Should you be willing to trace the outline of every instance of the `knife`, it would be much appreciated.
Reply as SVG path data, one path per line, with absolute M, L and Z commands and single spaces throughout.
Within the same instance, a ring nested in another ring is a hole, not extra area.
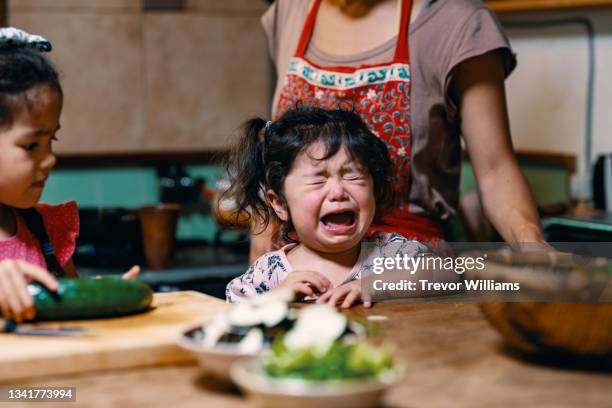
M 88 333 L 85 329 L 78 327 L 66 327 L 58 325 L 38 326 L 31 324 L 18 324 L 14 321 L 10 319 L 0 319 L 0 333 L 9 333 L 17 335 L 42 336 L 78 336 Z

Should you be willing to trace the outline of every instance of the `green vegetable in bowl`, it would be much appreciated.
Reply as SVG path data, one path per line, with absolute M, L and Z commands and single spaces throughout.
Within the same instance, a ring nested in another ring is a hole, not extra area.
M 369 343 L 365 335 L 366 331 L 364 327 L 348 320 L 345 315 L 328 305 L 313 305 L 301 309 L 294 327 L 283 335 L 276 338 L 269 355 L 263 359 L 263 368 L 270 377 L 285 377 L 311 380 L 352 379 L 374 377 L 393 367 L 391 345 L 375 346 Z
M 282 338 L 278 338 L 273 345 L 271 354 L 264 361 L 264 370 L 270 377 L 282 377 L 312 380 L 341 380 L 374 377 L 393 367 L 392 350 L 388 344 L 379 347 L 371 345 L 364 339 L 354 342 L 350 342 L 343 339 L 336 339 L 322 355 L 316 347 L 310 347 L 292 350 L 286 347 Z

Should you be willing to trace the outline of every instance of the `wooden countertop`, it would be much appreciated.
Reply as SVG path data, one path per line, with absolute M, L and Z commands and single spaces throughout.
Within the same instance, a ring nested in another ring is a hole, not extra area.
M 376 304 L 372 309 L 354 308 L 348 312 L 351 316 L 386 315 L 388 320 L 378 323 L 392 334 L 397 341 L 399 358 L 406 366 L 406 377 L 385 396 L 386 405 L 396 407 L 488 407 L 492 406 L 597 407 L 610 406 L 612 399 L 612 376 L 610 372 L 548 366 L 522 360 L 505 350 L 498 335 L 487 323 L 474 303 L 390 301 Z M 114 406 L 180 407 L 229 406 L 251 406 L 235 389 L 225 386 L 202 374 L 196 365 L 186 364 L 33 379 L 12 384 L 16 386 L 64 386 L 76 387 L 77 403 L 71 406 L 105 407 Z

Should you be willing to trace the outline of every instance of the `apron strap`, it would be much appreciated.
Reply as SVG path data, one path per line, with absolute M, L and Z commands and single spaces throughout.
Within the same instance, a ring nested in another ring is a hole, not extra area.
M 394 58 L 394 62 L 400 62 L 409 63 L 408 37 L 408 28 L 409 26 L 412 2 L 411 0 L 401 0 L 400 25 Z M 303 27 L 294 57 L 303 58 L 311 38 L 318 11 L 322 0 L 314 0 Z
M 295 57 L 303 58 L 305 54 L 308 44 L 312 35 L 313 30 L 318 10 L 322 0 L 314 0 L 303 27 L 297 47 L 295 53 Z
M 412 0 L 401 0 L 402 2 L 400 21 L 400 28 L 395 53 L 394 61 L 408 63 L 409 61 L 409 55 L 408 38 L 410 18 L 412 6 Z

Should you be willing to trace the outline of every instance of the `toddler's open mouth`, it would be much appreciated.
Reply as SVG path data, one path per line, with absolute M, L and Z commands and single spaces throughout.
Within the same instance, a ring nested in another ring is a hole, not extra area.
M 330 231 L 338 233 L 345 233 L 349 231 L 354 227 L 356 219 L 356 215 L 354 211 L 348 210 L 347 211 L 343 211 L 331 213 L 325 215 L 321 217 L 321 221 L 325 228 Z

